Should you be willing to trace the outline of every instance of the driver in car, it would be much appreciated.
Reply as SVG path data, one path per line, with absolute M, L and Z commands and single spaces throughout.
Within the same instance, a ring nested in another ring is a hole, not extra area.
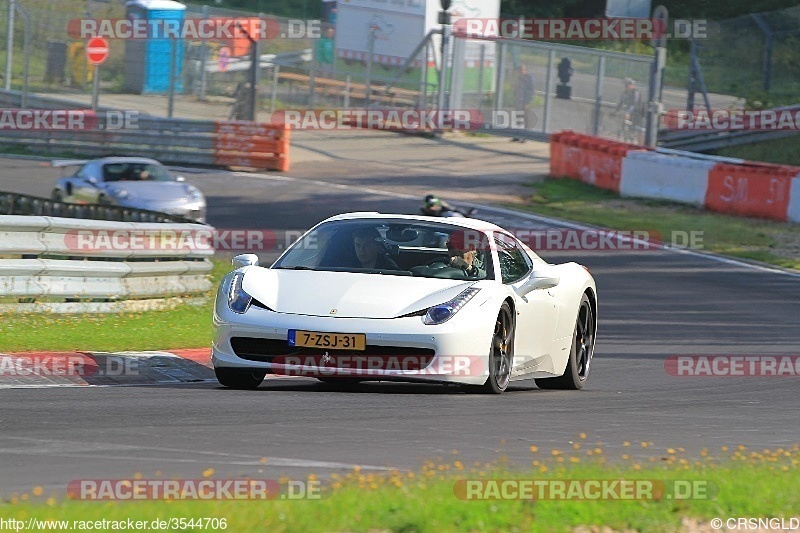
M 381 236 L 376 228 L 363 228 L 353 232 L 353 244 L 357 258 L 362 268 L 400 270 L 397 264 L 389 257 Z
M 446 246 L 448 250 L 449 260 L 445 262 L 432 263 L 431 268 L 449 269 L 455 271 L 457 270 L 463 272 L 466 277 L 472 279 L 482 279 L 486 277 L 486 273 L 484 269 L 479 266 L 479 261 L 477 257 L 478 251 L 476 244 L 467 242 L 464 232 L 454 232 L 448 239 Z

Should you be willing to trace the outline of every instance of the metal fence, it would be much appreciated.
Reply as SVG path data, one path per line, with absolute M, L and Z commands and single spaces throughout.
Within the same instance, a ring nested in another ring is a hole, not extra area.
M 798 67 L 800 60 L 800 5 L 789 8 L 770 12 L 756 13 L 730 19 L 711 25 L 706 38 L 696 40 L 698 57 L 704 80 L 709 92 L 748 97 L 769 93 L 783 99 L 794 97 L 800 92 L 800 79 Z
M 452 109 L 479 109 L 495 128 L 499 112 L 522 111 L 526 118 L 523 131 L 501 130 L 519 136 L 567 129 L 631 141 L 641 141 L 624 130 L 623 116 L 612 114 L 623 90 L 623 78 L 636 78 L 643 100 L 647 97 L 650 57 L 581 47 L 526 41 L 477 41 L 451 38 L 446 105 Z M 336 49 L 333 59 L 325 55 L 326 45 L 336 41 L 335 28 L 322 25 L 320 35 L 290 35 L 290 20 L 262 15 L 278 25 L 277 37 L 259 42 L 255 120 L 268 121 L 271 112 L 279 109 L 389 107 L 436 108 L 439 104 L 440 35 L 433 32 L 406 64 L 379 54 L 346 55 Z M 127 48 L 141 46 L 141 42 L 111 39 L 109 59 L 100 67 L 100 106 L 143 111 L 153 115 L 198 119 L 250 119 L 251 48 L 236 46 L 232 42 L 188 39 L 173 43 L 176 53 L 173 91 L 149 92 L 130 88 L 141 83 L 133 78 L 144 68 L 130 64 L 137 61 Z M 15 0 L 24 17 L 15 19 L 13 67 L 7 85 L 22 92 L 21 106 L 35 106 L 35 95 L 64 97 L 89 103 L 95 71 L 86 61 L 85 44 L 69 32 L 70 22 L 82 18 L 126 18 L 124 2 Z M 526 65 L 535 78 L 535 97 L 527 110 L 517 109 L 516 92 L 517 67 Z M 255 13 L 188 4 L 184 18 L 251 17 Z M 566 57 L 573 67 L 568 97 L 563 99 L 557 76 L 558 64 Z M 8 10 L 0 8 L 0 33 L 6 30 Z M 24 88 L 30 89 L 31 103 L 26 99 Z M 23 53 L 26 39 L 30 46 L 27 54 Z M 167 104 L 163 96 L 175 92 Z M 174 106 L 173 98 L 187 105 Z
M 484 117 L 492 117 L 495 129 L 502 127 L 499 121 L 510 122 L 515 116 L 522 118 L 515 123 L 524 125 L 525 130 L 546 133 L 568 129 L 578 132 L 634 142 L 643 142 L 643 122 L 626 128 L 624 122 L 624 113 L 617 113 L 617 107 L 624 90 L 626 77 L 635 80 L 643 102 L 646 102 L 652 57 L 559 44 L 519 40 L 491 41 L 472 41 L 456 38 L 453 76 L 458 79 L 467 79 L 479 76 L 475 69 L 489 70 L 493 77 L 491 90 L 482 90 L 474 84 L 471 88 L 468 83 L 454 84 L 454 93 L 451 98 L 454 108 L 480 109 Z M 526 107 L 520 93 L 520 69 L 523 65 L 534 80 L 534 98 Z M 496 60 L 475 66 L 474 55 L 467 50 L 471 46 L 491 49 L 481 52 L 485 56 L 491 54 Z M 559 65 L 567 59 L 572 71 L 565 89 L 558 76 Z M 524 136 L 522 132 L 512 128 L 506 131 L 512 135 Z

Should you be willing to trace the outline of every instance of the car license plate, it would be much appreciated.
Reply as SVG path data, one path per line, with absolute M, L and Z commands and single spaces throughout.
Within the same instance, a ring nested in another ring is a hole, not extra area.
M 339 350 L 353 350 L 362 351 L 366 349 L 366 334 L 353 334 L 316 332 L 300 330 L 289 330 L 288 339 L 289 346 L 306 347 Z

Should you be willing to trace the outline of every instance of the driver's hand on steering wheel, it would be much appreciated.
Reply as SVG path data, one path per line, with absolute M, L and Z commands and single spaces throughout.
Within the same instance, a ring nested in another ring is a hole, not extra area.
M 476 250 L 471 250 L 460 255 L 452 256 L 448 264 L 452 267 L 457 268 L 463 270 L 468 273 L 474 270 L 473 264 L 476 254 Z

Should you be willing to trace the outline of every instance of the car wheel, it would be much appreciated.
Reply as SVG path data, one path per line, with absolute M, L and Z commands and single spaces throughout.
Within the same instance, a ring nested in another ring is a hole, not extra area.
M 266 371 L 261 371 L 249 369 L 221 368 L 216 367 L 215 370 L 216 377 L 220 384 L 228 388 L 248 390 L 255 389 L 261 384 L 265 377 Z
M 534 380 L 539 388 L 546 389 L 578 390 L 583 388 L 588 378 L 594 347 L 596 326 L 593 315 L 592 308 L 587 295 L 584 293 L 581 300 L 572 341 L 572 345 L 566 370 L 563 375 L 555 378 L 543 378 Z
M 502 394 L 508 386 L 513 362 L 514 338 L 515 328 L 514 315 L 508 302 L 504 302 L 501 307 L 495 323 L 488 361 L 489 376 L 483 386 L 475 387 L 467 387 L 467 390 L 491 394 Z

